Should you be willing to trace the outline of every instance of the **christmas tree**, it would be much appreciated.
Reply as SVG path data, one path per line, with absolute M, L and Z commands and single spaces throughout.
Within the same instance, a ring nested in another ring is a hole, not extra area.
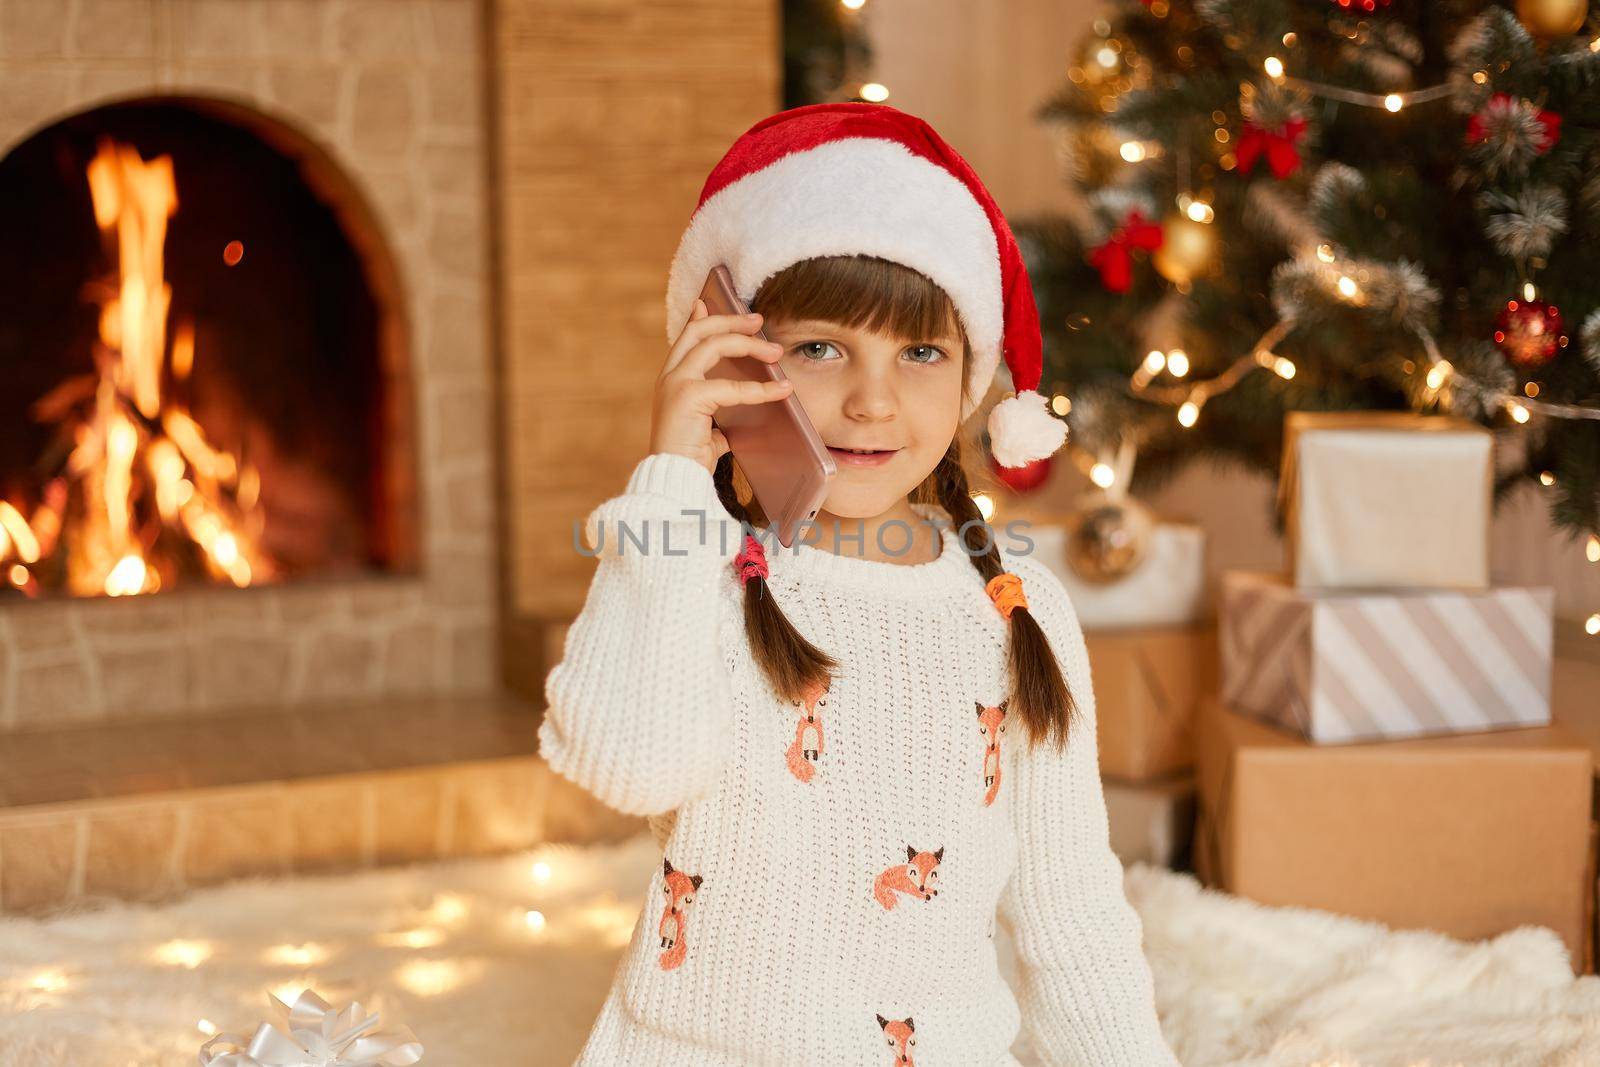
M 1498 472 L 1496 499 L 1530 478 L 1547 487 L 1553 521 L 1600 558 L 1600 37 L 1586 31 L 1584 0 L 1525 0 L 1514 9 L 1456 0 L 1148 0 L 1122 3 L 1098 21 L 1060 91 L 1038 114 L 1057 130 L 1069 179 L 1082 194 L 1083 211 L 1071 217 L 1022 219 L 1015 224 L 1040 305 L 1046 348 L 1045 390 L 1069 423 L 1074 457 L 1106 474 L 1118 449 L 1136 448 L 1133 489 L 1151 488 L 1198 456 L 1275 474 L 1279 470 L 1283 414 L 1288 410 L 1397 409 L 1456 414 L 1514 434 L 1518 446 Z

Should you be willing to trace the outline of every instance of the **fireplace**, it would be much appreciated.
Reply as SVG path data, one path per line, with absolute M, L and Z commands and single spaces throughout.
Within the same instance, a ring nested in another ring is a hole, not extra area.
M 73 18 L 45 17 L 53 6 L 0 1 L 0 178 L 4 277 L 0 281 L 0 538 L 0 735 L 157 719 L 201 720 L 493 692 L 499 686 L 493 396 L 481 15 L 475 3 L 142 3 L 86 7 Z
M 414 569 L 416 529 L 409 348 L 396 269 L 369 210 L 330 160 L 283 124 L 227 102 L 169 95 L 98 107 L 60 120 L 27 138 L 0 160 L 0 407 L 0 512 L 0 597 L 151 595 L 205 584 L 242 587 Z

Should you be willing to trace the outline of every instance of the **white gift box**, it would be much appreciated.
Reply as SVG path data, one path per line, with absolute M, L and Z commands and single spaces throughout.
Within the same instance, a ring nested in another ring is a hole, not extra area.
M 1142 862 L 1173 868 L 1186 859 L 1192 846 L 1192 834 L 1196 810 L 1196 779 L 1192 770 L 1161 779 L 1137 784 L 1104 781 L 1103 792 L 1108 814 L 1109 839 L 1112 849 L 1124 865 Z
M 1550 587 L 1495 586 L 1486 591 L 1409 590 L 1385 592 L 1307 591 L 1290 585 L 1286 575 L 1229 570 L 1222 575 L 1219 626 L 1222 700 L 1239 712 L 1277 724 L 1315 742 L 1345 742 L 1550 724 L 1554 590 Z
M 1079 577 L 1066 560 L 1067 529 L 1061 524 L 1030 524 L 1023 533 L 1034 542 L 1033 552 L 1059 577 L 1070 596 L 1082 625 L 1087 629 L 1186 623 L 1198 620 L 1203 610 L 1205 534 L 1199 526 L 1179 523 L 1156 523 L 1145 559 L 1133 572 L 1110 584 L 1091 583 Z
M 1450 416 L 1429 416 L 1393 411 L 1291 412 L 1285 417 L 1279 500 L 1284 517 L 1288 568 L 1296 585 L 1307 588 L 1450 588 L 1483 590 L 1489 586 L 1489 542 L 1493 488 L 1492 434 L 1476 423 Z

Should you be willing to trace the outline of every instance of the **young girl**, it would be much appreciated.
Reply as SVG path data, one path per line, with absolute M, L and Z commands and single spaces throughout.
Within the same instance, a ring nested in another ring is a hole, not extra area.
M 1020 1028 L 1046 1066 L 1172 1067 L 1178 1063 L 1160 1031 L 1139 919 L 1124 895 L 1098 773 L 1094 702 L 1083 636 L 1067 594 L 1047 568 L 982 523 L 962 469 L 962 422 L 977 406 L 1004 353 L 1017 393 L 994 408 L 988 423 L 995 456 L 1012 467 L 1055 451 L 1066 432 L 1039 395 L 1039 331 L 1031 288 L 1009 228 L 972 170 L 926 123 L 886 105 L 852 103 L 803 106 L 767 118 L 742 135 L 712 173 L 669 272 L 667 362 L 655 386 L 650 453 L 585 526 L 600 563 L 559 665 L 550 673 L 539 747 L 553 769 L 619 810 L 648 816 L 664 855 L 579 1067 L 1002 1067 Z M 710 418 L 717 407 L 770 401 L 794 389 L 839 468 L 808 541 L 780 548 Z M 710 316 L 696 296 L 713 265 L 726 262 L 754 317 Z M 704 377 L 725 356 L 779 360 L 791 383 L 772 387 Z M 997 909 L 1014 932 L 1021 998 L 1000 977 L 993 938 Z

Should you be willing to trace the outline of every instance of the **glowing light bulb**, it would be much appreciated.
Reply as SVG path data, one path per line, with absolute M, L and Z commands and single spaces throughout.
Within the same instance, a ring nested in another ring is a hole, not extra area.
M 1341 275 L 1337 282 L 1337 289 L 1340 295 L 1347 300 L 1352 299 L 1358 294 L 1359 290 L 1355 281 L 1347 276 Z
M 852 10 L 860 10 L 864 5 L 865 0 L 841 0 L 841 5 L 847 9 Z
M 876 82 L 863 84 L 857 94 L 864 100 L 871 102 L 882 102 L 888 99 L 890 94 L 886 86 Z
M 546 882 L 550 880 L 552 872 L 550 865 L 546 862 L 541 860 L 534 863 L 531 869 L 531 875 L 534 880 L 540 882 Z
M 1159 350 L 1151 350 L 1144 359 L 1143 364 L 1145 371 L 1151 374 L 1159 373 L 1166 364 L 1166 354 Z
M 1554 484 L 1556 480 L 1555 475 L 1550 471 L 1546 470 L 1540 472 L 1539 477 L 1541 484 L 1548 487 Z
M 1586 548 L 1586 557 L 1589 562 L 1594 563 L 1600 563 L 1600 536 L 1590 535 L 1587 541 Z
M 212 950 L 208 943 L 199 941 L 172 940 L 156 947 L 151 954 L 158 963 L 193 969 L 210 957 Z
M 1529 412 L 1523 406 L 1512 400 L 1508 400 L 1505 405 L 1513 420 L 1519 423 L 1526 423 L 1529 419 Z
M 547 926 L 547 920 L 543 913 L 535 909 L 531 909 L 526 912 L 524 917 L 525 923 L 530 930 L 541 931 Z
M 1263 63 L 1264 69 L 1268 76 L 1275 79 L 1282 77 L 1284 70 L 1283 64 L 1279 58 L 1275 56 L 1269 56 Z
M 1585 622 L 1585 630 L 1587 634 L 1594 635 L 1600 632 L 1600 612 L 1589 616 Z
M 1325 243 L 1317 246 L 1316 253 L 1319 260 L 1326 263 L 1332 263 L 1335 257 L 1332 249 L 1330 245 Z
M 1452 365 L 1448 361 L 1440 360 L 1431 366 L 1427 372 L 1426 379 L 1427 384 L 1430 389 L 1438 389 L 1448 377 L 1453 369 Z
M 1280 377 L 1286 380 L 1293 378 L 1296 372 L 1296 367 L 1294 363 L 1286 357 L 1274 357 L 1273 369 Z
M 1064 394 L 1055 394 L 1051 400 L 1051 408 L 1054 413 L 1059 416 L 1065 416 L 1071 411 L 1071 402 L 1069 397 Z
M 1214 218 L 1214 211 L 1209 203 L 1198 200 L 1192 200 L 1185 210 L 1187 215 L 1191 220 L 1202 223 L 1210 223 Z
M 1090 469 L 1090 479 L 1101 488 L 1110 488 L 1115 481 L 1115 474 L 1110 466 L 1102 462 L 1097 462 Z
M 1197 421 L 1200 406 L 1190 399 L 1184 402 L 1180 407 L 1177 413 L 1177 421 L 1184 427 L 1192 427 Z
M 1122 143 L 1119 150 L 1122 158 L 1129 163 L 1140 162 L 1146 158 L 1146 151 L 1142 142 L 1136 141 L 1128 141 Z
M 67 977 L 58 970 L 44 970 L 35 974 L 28 983 L 31 989 L 42 992 L 58 992 L 67 986 Z
M 1522 290 L 1524 301 L 1535 301 L 1537 292 L 1535 286 L 1531 281 L 1528 281 L 1523 284 Z
M 1402 97 L 1398 94 L 1390 93 L 1384 99 L 1384 107 L 1391 113 L 1397 112 L 1401 110 L 1404 102 Z
M 1181 378 L 1187 375 L 1190 369 L 1189 359 L 1185 351 L 1181 349 L 1174 349 L 1167 357 L 1167 367 L 1173 376 Z

